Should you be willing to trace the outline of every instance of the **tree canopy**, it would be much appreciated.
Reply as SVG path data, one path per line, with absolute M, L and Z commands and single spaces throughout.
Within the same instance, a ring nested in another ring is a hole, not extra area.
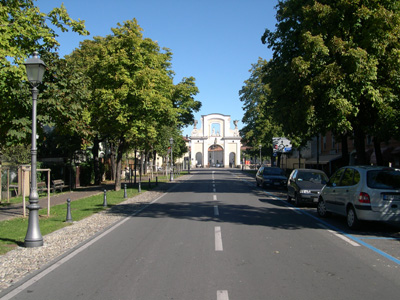
M 86 40 L 67 58 L 88 80 L 88 88 L 90 95 L 90 99 L 87 103 L 90 117 L 89 127 L 96 131 L 91 137 L 93 141 L 96 136 L 98 140 L 108 140 L 116 145 L 117 155 L 116 189 L 120 187 L 119 182 L 120 171 L 123 154 L 130 149 L 140 149 L 148 152 L 160 142 L 160 133 L 166 131 L 162 128 L 172 128 L 172 131 L 178 131 L 180 127 L 190 124 L 195 120 L 193 113 L 199 110 L 201 103 L 193 98 L 198 92 L 194 78 L 185 78 L 177 85 L 173 84 L 173 72 L 171 68 L 172 53 L 168 48 L 161 49 L 157 43 L 148 38 L 143 37 L 142 30 L 135 19 L 125 22 L 112 29 L 112 34 L 102 37 L 96 37 L 92 40 Z
M 313 135 L 331 130 L 337 135 L 349 134 L 354 136 L 358 159 L 358 163 L 365 163 L 364 137 L 367 133 L 376 137 L 387 138 L 398 135 L 399 119 L 398 109 L 399 105 L 400 53 L 399 49 L 400 27 L 400 2 L 375 0 L 368 1 L 354 0 L 320 1 L 306 0 L 287 0 L 278 2 L 276 31 L 266 30 L 261 40 L 273 50 L 273 57 L 264 70 L 264 82 L 268 83 L 271 91 L 270 95 L 276 119 L 283 127 L 286 133 L 301 136 L 306 139 Z
M 31 130 L 31 98 L 28 84 L 22 84 L 27 81 L 25 69 L 23 65 L 27 57 L 37 50 L 40 55 L 49 57 L 50 53 L 57 56 L 56 52 L 59 45 L 54 26 L 63 32 L 71 29 L 81 35 L 89 34 L 84 25 L 84 21 L 71 19 L 63 5 L 59 8 L 55 8 L 47 14 L 41 12 L 32 0 L 1 0 L 0 5 L 0 99 L 0 120 L 0 151 L 7 146 L 28 142 Z M 42 110 L 38 110 L 38 121 L 42 124 L 46 124 L 49 119 L 48 115 L 43 114 Z M 44 90 L 43 85 L 39 89 Z

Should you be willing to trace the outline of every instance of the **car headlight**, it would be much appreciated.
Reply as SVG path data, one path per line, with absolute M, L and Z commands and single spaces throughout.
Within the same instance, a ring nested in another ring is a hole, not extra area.
M 300 190 L 300 193 L 303 194 L 309 194 L 312 192 L 309 190 Z

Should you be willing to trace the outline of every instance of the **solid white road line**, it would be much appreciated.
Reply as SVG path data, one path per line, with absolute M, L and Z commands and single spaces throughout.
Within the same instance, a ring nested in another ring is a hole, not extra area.
M 217 216 L 219 215 L 219 210 L 217 205 L 215 205 L 214 208 L 214 215 Z
M 222 227 L 216 226 L 215 229 L 215 251 L 223 251 L 222 239 L 221 228 Z
M 218 290 L 217 293 L 217 300 L 229 300 L 228 291 L 226 290 Z

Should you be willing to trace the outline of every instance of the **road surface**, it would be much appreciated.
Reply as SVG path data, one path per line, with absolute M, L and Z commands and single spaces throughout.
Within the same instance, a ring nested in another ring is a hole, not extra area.
M 189 179 L 178 185 L 148 206 L 132 215 L 127 215 L 125 219 L 72 253 L 0 298 L 4 299 L 108 299 L 160 300 L 167 299 L 194 300 L 214 299 L 218 300 L 297 299 L 396 299 L 400 296 L 399 247 L 397 232 L 393 227 L 383 225 L 377 229 L 372 225 L 369 231 L 356 233 L 346 231 L 344 219 L 337 217 L 322 220 L 318 218 L 314 207 L 297 208 L 286 202 L 285 192 L 256 188 L 254 179 L 236 170 L 216 169 L 195 169 Z

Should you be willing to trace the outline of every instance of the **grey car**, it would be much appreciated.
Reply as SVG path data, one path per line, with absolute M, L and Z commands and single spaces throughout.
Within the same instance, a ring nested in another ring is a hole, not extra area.
M 347 224 L 349 228 L 354 229 L 360 227 L 360 220 L 373 221 L 400 221 L 400 170 L 386 167 L 368 166 L 349 166 L 338 169 L 332 176 L 322 190 L 318 201 L 317 210 L 319 217 L 326 217 L 331 213 L 335 213 L 347 217 Z
M 300 206 L 303 203 L 317 203 L 320 192 L 323 187 L 328 180 L 327 175 L 323 171 L 315 169 L 294 169 L 290 175 L 287 185 L 287 200 L 290 202 L 293 198 L 296 206 Z

